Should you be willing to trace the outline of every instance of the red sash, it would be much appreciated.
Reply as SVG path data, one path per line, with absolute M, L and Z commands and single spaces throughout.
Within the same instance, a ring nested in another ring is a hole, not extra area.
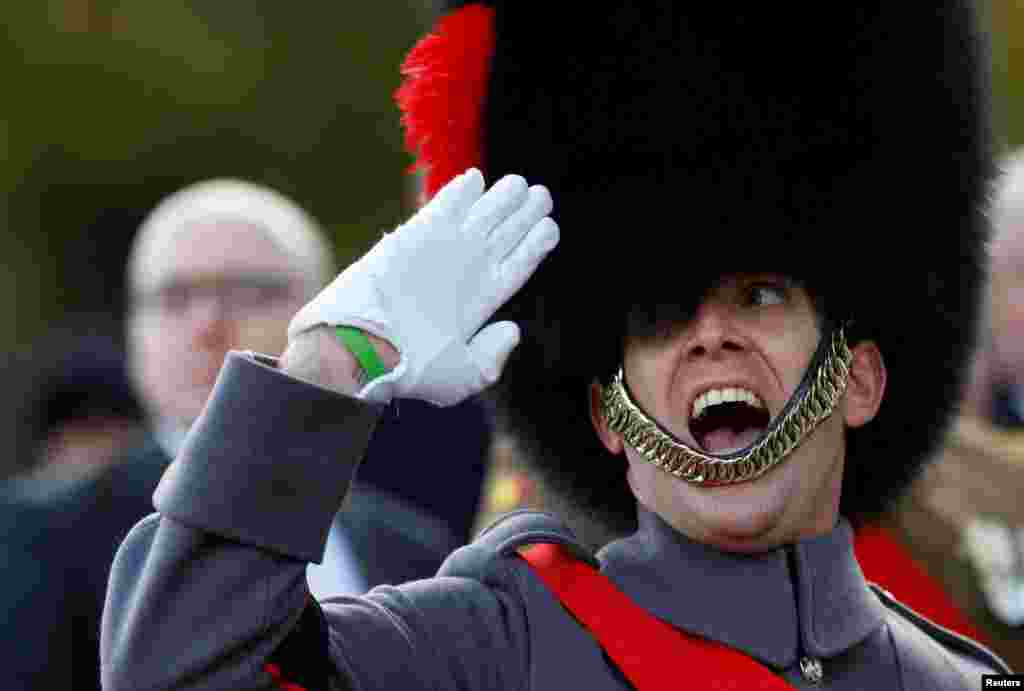
M 535 544 L 521 551 L 521 555 L 564 605 L 593 636 L 630 682 L 640 691 L 678 690 L 683 687 L 711 691 L 792 691 L 793 687 L 749 656 L 718 643 L 680 631 L 651 615 L 634 603 L 600 572 L 569 554 L 563 547 L 553 544 Z

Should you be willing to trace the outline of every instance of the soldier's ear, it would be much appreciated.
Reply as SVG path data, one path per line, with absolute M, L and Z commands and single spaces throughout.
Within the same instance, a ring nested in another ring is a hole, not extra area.
M 601 386 L 595 377 L 589 388 L 589 409 L 591 421 L 596 433 L 604 446 L 611 454 L 616 455 L 622 453 L 624 449 L 622 437 L 617 433 L 608 428 L 607 421 L 601 409 Z
M 850 366 L 850 372 L 846 391 L 843 398 L 843 412 L 846 425 L 855 428 L 865 425 L 875 417 L 881 405 L 886 389 L 887 373 L 882 354 L 877 345 L 872 341 L 861 341 L 851 348 L 853 357 Z

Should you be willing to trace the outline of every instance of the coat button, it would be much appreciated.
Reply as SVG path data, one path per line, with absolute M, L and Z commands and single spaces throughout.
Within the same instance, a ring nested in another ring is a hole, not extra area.
M 800 666 L 802 675 L 810 684 L 818 685 L 822 683 L 824 676 L 823 666 L 819 659 L 811 657 L 802 657 L 800 660 Z

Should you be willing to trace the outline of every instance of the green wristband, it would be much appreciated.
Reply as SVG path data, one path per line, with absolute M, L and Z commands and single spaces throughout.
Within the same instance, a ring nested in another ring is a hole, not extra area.
M 338 326 L 335 331 L 338 337 L 359 363 L 366 375 L 366 382 L 371 381 L 387 373 L 388 371 L 364 332 L 356 328 L 347 326 Z

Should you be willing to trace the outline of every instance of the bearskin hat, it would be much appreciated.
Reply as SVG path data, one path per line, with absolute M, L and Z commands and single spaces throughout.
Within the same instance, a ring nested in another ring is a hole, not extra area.
M 495 318 L 519 322 L 524 335 L 495 391 L 507 422 L 546 481 L 586 518 L 619 534 L 635 526 L 635 501 L 625 480 L 626 460 L 609 455 L 591 428 L 587 389 L 594 378 L 607 382 L 622 360 L 623 335 L 688 316 L 717 276 L 744 271 L 783 273 L 803 281 L 835 319 L 853 319 L 852 340 L 874 339 L 889 371 L 886 395 L 876 420 L 848 433 L 841 511 L 855 522 L 878 513 L 905 488 L 939 441 L 960 397 L 984 278 L 985 203 L 992 171 L 984 48 L 973 9 L 966 1 L 838 3 L 813 8 L 760 3 L 735 5 L 635 0 L 582 6 L 576 13 L 553 12 L 547 4 L 524 2 L 452 3 L 403 63 L 404 82 L 397 93 L 409 146 L 425 173 L 428 196 L 470 165 L 481 168 L 490 183 L 511 172 L 550 189 L 562 235 L 560 246 Z

